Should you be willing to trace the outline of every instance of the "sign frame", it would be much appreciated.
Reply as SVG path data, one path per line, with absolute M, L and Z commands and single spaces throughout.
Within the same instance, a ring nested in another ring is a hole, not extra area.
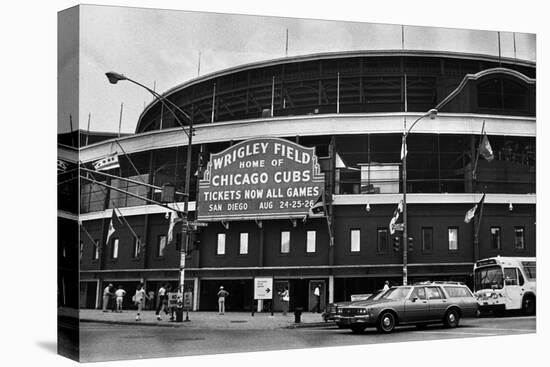
M 254 300 L 272 300 L 274 291 L 273 286 L 274 285 L 273 281 L 273 277 L 254 277 Z

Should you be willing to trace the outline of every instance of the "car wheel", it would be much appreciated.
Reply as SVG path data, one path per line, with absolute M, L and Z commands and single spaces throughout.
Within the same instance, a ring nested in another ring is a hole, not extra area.
M 523 299 L 522 304 L 522 313 L 525 315 L 535 315 L 536 311 L 536 300 L 533 296 L 528 296 Z
M 352 331 L 352 332 L 356 334 L 361 333 L 365 330 L 366 327 L 365 326 L 357 325 L 351 325 L 350 328 Z
M 395 327 L 396 323 L 396 318 L 394 314 L 392 312 L 386 311 L 381 314 L 378 320 L 377 327 L 377 331 L 387 333 L 392 332 Z
M 457 309 L 450 309 L 446 314 L 444 319 L 444 323 L 446 327 L 452 328 L 457 327 L 459 324 L 460 316 Z

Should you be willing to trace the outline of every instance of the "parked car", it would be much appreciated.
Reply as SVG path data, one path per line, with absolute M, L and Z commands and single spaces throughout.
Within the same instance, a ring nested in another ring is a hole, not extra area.
M 337 308 L 337 313 L 334 318 L 338 326 L 342 328 L 350 328 L 354 333 L 362 332 L 366 327 L 375 326 L 379 332 L 389 333 L 398 325 L 407 325 L 411 324 L 421 326 L 436 323 L 442 323 L 448 327 L 458 327 L 460 318 L 467 317 L 476 317 L 478 313 L 478 304 L 472 293 L 467 286 L 456 282 L 450 283 L 433 282 L 409 286 L 399 286 L 391 288 L 377 299 L 356 302 Z
M 382 294 L 384 290 L 380 289 L 371 294 L 365 294 L 351 295 L 351 301 L 345 301 L 327 304 L 326 308 L 322 314 L 322 317 L 325 322 L 331 321 L 335 321 L 335 317 L 337 314 L 338 308 L 341 307 L 347 306 L 355 302 L 364 301 L 368 301 L 378 299 Z

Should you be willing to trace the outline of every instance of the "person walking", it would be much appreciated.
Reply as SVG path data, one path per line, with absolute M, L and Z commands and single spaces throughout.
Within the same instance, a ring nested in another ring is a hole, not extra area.
M 110 307 L 112 312 L 116 312 L 117 311 L 116 296 L 116 290 L 115 288 L 111 283 L 109 288 L 110 298 Z
M 111 290 L 113 286 L 111 283 L 104 289 L 103 294 L 103 301 L 102 310 L 103 312 L 107 312 L 107 310 L 109 307 L 109 303 L 111 299 Z
M 137 306 L 137 310 L 136 321 L 140 321 L 141 319 L 141 313 L 143 309 L 145 302 L 145 301 L 148 297 L 144 288 L 144 287 L 143 283 L 140 283 L 136 288 L 136 292 L 133 298 L 134 301 Z
M 160 316 L 160 311 L 164 309 L 167 297 L 166 289 L 166 285 L 165 283 L 158 291 L 158 301 L 156 311 L 156 317 L 158 321 L 162 320 Z
M 320 313 L 320 286 L 318 285 L 316 285 L 314 290 L 315 302 L 314 312 Z
M 116 308 L 117 312 L 122 312 L 123 302 L 124 296 L 126 295 L 126 291 L 123 289 L 122 285 L 119 285 L 117 290 L 115 291 L 116 301 Z
M 221 315 L 223 315 L 225 311 L 225 298 L 229 296 L 229 292 L 226 291 L 223 286 L 220 286 L 219 290 L 217 294 L 218 299 L 219 313 Z
M 282 311 L 283 316 L 286 316 L 289 309 L 289 303 L 290 299 L 288 287 L 285 286 L 283 291 L 281 292 L 280 297 L 281 295 L 281 300 L 283 312 Z

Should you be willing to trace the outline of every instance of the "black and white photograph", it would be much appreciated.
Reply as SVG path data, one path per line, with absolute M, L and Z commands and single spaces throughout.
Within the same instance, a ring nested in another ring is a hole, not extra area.
M 58 255 L 59 353 L 83 361 L 180 356 L 534 333 L 536 329 L 536 34 L 289 18 L 107 6 L 81 5 L 59 12 L 59 184 Z
M 536 192 L 545 189 L 541 176 L 545 141 L 539 136 L 542 102 L 537 81 L 543 73 L 538 27 L 446 23 L 448 18 L 426 22 L 368 14 L 368 4 L 361 4 L 362 18 L 345 18 L 288 11 L 227 10 L 205 6 L 107 3 L 95 4 L 64 3 L 49 14 L 55 18 L 55 62 L 51 67 L 57 126 L 51 121 L 49 147 L 57 156 L 56 193 L 33 189 L 34 201 L 49 195 L 58 216 L 50 221 L 51 242 L 27 228 L 32 245 L 49 246 L 51 272 L 50 300 L 29 298 L 31 307 L 50 302 L 57 315 L 37 311 L 27 316 L 55 318 L 56 341 L 38 341 L 38 348 L 56 353 L 61 361 L 93 362 L 237 364 L 265 364 L 269 365 L 397 363 L 462 365 L 475 361 L 468 353 L 505 366 L 540 347 L 541 277 L 541 204 Z M 19 220 L 31 221 L 30 212 Z M 448 11 L 460 3 L 447 3 Z

